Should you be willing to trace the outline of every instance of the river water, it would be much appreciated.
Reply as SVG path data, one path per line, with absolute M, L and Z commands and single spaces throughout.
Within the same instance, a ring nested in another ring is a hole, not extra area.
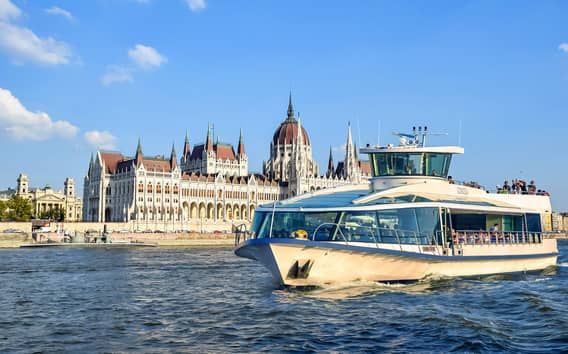
M 568 352 L 568 242 L 559 242 L 561 254 L 558 267 L 539 274 L 488 277 L 480 279 L 432 279 L 411 285 L 385 286 L 361 283 L 310 291 L 291 291 L 278 288 L 264 268 L 254 262 L 238 258 L 227 248 L 53 249 L 0 250 L 0 352 L 222 352 L 281 351 L 294 352 L 317 351 L 361 352 L 381 351 L 394 352 Z

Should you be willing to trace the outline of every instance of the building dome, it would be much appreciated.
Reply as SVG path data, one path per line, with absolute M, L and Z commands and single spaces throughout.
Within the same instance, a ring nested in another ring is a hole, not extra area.
M 273 145 L 287 145 L 294 144 L 297 140 L 299 127 L 301 126 L 302 134 L 302 140 L 305 145 L 310 145 L 310 142 L 308 134 L 306 130 L 299 122 L 294 116 L 294 111 L 290 94 L 288 109 L 287 113 L 287 117 L 280 125 L 276 130 L 273 136 Z
M 275 132 L 273 138 L 273 145 L 279 145 L 294 144 L 297 140 L 298 134 L 298 129 L 299 125 L 296 119 L 292 120 L 288 120 L 282 122 Z M 310 141 L 307 132 L 303 126 L 301 127 L 303 143 L 310 146 Z

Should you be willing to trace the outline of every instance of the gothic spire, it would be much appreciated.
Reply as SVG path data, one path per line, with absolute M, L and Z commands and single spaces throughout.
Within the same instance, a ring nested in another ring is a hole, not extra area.
M 287 120 L 295 120 L 294 114 L 294 110 L 292 100 L 292 95 L 290 90 L 289 99 L 289 100 L 287 112 Z
M 184 163 L 185 162 L 189 159 L 191 152 L 189 136 L 187 130 L 186 130 L 184 146 L 182 155 L 181 159 Z
M 170 159 L 170 165 L 172 170 L 176 168 L 177 166 L 177 156 L 175 148 L 175 141 L 172 145 L 172 147 Z
M 329 155 L 328 166 L 327 177 L 333 177 L 335 173 L 335 167 L 333 159 L 332 148 L 330 145 Z
M 244 141 L 242 127 L 240 130 L 240 133 L 238 145 L 238 149 L 237 153 L 239 156 L 243 156 L 246 154 L 245 151 Z
M 138 166 L 142 163 L 143 158 L 143 154 L 141 144 L 141 140 L 139 137 L 135 158 L 137 167 Z
M 94 162 L 93 153 L 91 152 L 90 160 L 89 164 L 88 173 L 87 175 L 89 175 L 89 177 L 93 168 Z
M 208 129 L 206 141 L 206 152 L 213 151 L 213 136 L 211 124 L 208 124 Z

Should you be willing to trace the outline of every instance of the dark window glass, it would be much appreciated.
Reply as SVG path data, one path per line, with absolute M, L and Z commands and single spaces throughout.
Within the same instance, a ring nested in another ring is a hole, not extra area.
M 542 232 L 541 219 L 540 215 L 538 214 L 526 214 L 527 226 L 529 232 Z
M 424 176 L 447 177 L 451 160 L 451 154 L 441 153 L 415 153 L 386 152 L 382 153 L 372 153 L 370 157 L 373 176 L 377 177 L 382 176 Z

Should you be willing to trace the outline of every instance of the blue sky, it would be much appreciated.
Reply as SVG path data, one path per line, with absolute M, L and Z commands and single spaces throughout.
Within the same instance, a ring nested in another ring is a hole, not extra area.
M 538 187 L 551 191 L 554 209 L 568 210 L 568 194 L 565 182 L 568 172 L 564 146 L 568 129 L 568 2 L 562 1 L 370 1 L 156 0 L 0 0 L 0 188 L 14 187 L 18 172 L 28 173 L 32 186 L 52 185 L 60 188 L 66 175 L 81 181 L 86 171 L 90 154 L 98 145 L 133 154 L 140 136 L 145 154 L 168 154 L 174 141 L 180 152 L 186 128 L 193 144 L 204 141 L 208 122 L 213 122 L 220 139 L 235 144 L 242 127 L 252 170 L 259 171 L 274 131 L 285 115 L 289 89 L 312 141 L 315 157 L 324 168 L 330 146 L 334 147 L 336 161 L 343 156 L 340 147 L 345 142 L 347 121 L 352 121 L 355 137 L 363 143 L 377 143 L 380 120 L 382 143 L 393 142 L 392 130 L 408 130 L 414 125 L 428 125 L 432 131 L 447 132 L 449 137 L 432 138 L 432 144 L 457 144 L 462 124 L 461 142 L 467 154 L 455 158 L 451 174 L 458 180 L 475 180 L 492 188 L 510 178 L 536 179 Z

